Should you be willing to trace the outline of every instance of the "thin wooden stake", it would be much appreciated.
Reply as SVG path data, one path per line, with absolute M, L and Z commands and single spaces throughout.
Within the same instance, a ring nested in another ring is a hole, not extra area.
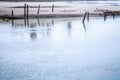
M 12 9 L 12 16 L 11 14 L 12 22 L 12 26 L 14 26 L 14 13 Z
M 52 12 L 54 12 L 54 5 L 52 5 Z
M 86 11 L 83 18 L 83 21 L 82 22 L 84 23 L 87 13 Z
M 29 16 L 29 6 L 27 4 L 27 19 Z
M 89 12 L 87 12 L 87 21 L 89 21 Z
M 12 20 L 14 16 L 14 14 L 13 9 L 12 11 Z
M 39 14 L 40 10 L 40 5 L 39 5 L 37 14 Z
M 26 17 L 26 4 L 24 4 L 24 17 Z

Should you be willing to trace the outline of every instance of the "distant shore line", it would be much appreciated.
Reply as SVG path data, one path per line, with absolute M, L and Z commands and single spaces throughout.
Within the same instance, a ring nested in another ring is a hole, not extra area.
M 104 17 L 109 16 L 113 16 L 113 17 L 117 15 L 120 15 L 120 6 L 110 6 L 104 5 L 100 6 L 96 5 L 91 6 L 91 5 L 74 4 L 61 3 L 49 2 L 38 2 L 40 3 L 35 2 L 31 3 L 33 2 L 24 2 L 20 3 L 12 2 L 8 3 L 0 2 L 1 6 L 0 4 L 0 18 L 7 19 L 18 19 L 35 18 L 54 18 L 71 17 L 84 17 L 86 12 L 89 12 L 89 17 L 100 17 L 100 16 Z

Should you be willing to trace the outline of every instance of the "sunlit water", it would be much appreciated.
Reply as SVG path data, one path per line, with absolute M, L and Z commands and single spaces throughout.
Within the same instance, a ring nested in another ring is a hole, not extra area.
M 119 80 L 120 78 L 120 18 L 114 18 L 116 19 L 108 18 L 105 22 L 102 17 L 100 18 L 90 18 L 89 22 L 86 21 L 85 24 L 82 24 L 82 20 L 78 17 L 79 18 L 46 19 L 35 19 L 29 20 L 25 25 L 24 20 L 21 20 L 13 21 L 14 24 L 11 24 L 11 21 L 7 21 L 7 22 L 0 20 L 0 75 L 0 80 Z

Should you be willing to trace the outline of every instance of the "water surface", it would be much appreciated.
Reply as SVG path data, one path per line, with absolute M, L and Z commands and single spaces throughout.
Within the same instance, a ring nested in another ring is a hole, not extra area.
M 0 80 L 119 80 L 120 78 L 120 44 L 120 18 L 114 18 L 116 19 L 108 18 L 105 22 L 102 17 L 100 18 L 90 18 L 89 22 L 86 21 L 83 25 L 81 18 L 77 17 L 79 18 L 73 18 L 51 19 L 31 19 L 25 23 L 25 20 L 16 20 L 12 22 L 10 21 L 4 21 L 0 20 Z

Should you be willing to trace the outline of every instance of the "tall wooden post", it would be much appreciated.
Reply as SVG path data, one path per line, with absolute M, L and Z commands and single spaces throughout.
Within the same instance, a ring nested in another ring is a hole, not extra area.
M 89 21 L 89 12 L 87 12 L 87 21 Z
M 14 24 L 14 13 L 12 9 L 11 20 L 12 18 L 12 27 Z
M 82 22 L 84 23 L 87 13 L 86 11 L 83 18 L 83 21 Z
M 54 5 L 52 5 L 52 12 L 54 12 Z
M 38 6 L 38 10 L 37 14 L 39 14 L 40 10 L 40 5 Z
M 12 15 L 11 16 L 13 20 L 14 14 L 13 9 L 12 11 Z
M 27 19 L 29 16 L 29 6 L 27 4 Z
M 24 17 L 26 17 L 26 4 L 24 4 Z

